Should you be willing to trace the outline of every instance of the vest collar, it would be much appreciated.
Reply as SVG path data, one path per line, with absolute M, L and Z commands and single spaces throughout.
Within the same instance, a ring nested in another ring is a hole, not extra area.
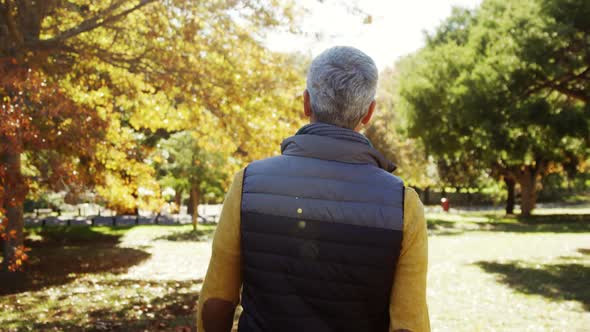
M 373 148 L 368 138 L 363 135 L 352 130 L 324 123 L 312 123 L 301 128 L 295 135 L 284 140 L 281 145 L 281 152 L 286 155 L 299 156 L 350 163 L 363 164 L 372 164 L 389 172 L 393 172 L 396 168 L 395 164 L 385 158 L 380 152 Z

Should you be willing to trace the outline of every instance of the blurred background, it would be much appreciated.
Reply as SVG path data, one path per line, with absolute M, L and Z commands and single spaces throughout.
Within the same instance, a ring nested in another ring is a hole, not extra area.
M 590 2 L 583 0 L 383 1 L 307 0 L 101 0 L 0 0 L 0 308 L 0 331 L 57 330 L 181 330 L 194 328 L 194 308 L 210 255 L 210 243 L 225 194 L 235 172 L 252 161 L 280 153 L 279 143 L 305 123 L 301 106 L 307 68 L 314 56 L 334 45 L 355 46 L 373 57 L 380 71 L 376 116 L 363 132 L 398 168 L 395 173 L 417 190 L 426 208 L 430 238 L 429 301 L 433 331 L 590 331 L 590 105 Z

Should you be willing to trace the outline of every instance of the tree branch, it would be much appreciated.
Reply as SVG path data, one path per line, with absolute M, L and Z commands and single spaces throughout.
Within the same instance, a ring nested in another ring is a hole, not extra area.
M 30 46 L 33 48 L 39 48 L 41 49 L 52 48 L 68 39 L 78 35 L 98 28 L 108 23 L 119 21 L 133 12 L 157 0 L 142 0 L 136 5 L 115 15 L 108 16 L 121 7 L 125 0 L 121 0 L 114 3 L 106 9 L 79 24 L 77 27 L 71 28 L 52 38 L 45 40 L 40 40 Z
M 584 94 L 584 90 L 574 89 L 567 86 L 568 83 L 573 82 L 580 80 L 584 81 L 588 79 L 588 75 L 590 74 L 590 67 L 588 67 L 578 74 L 571 73 L 564 76 L 558 79 L 548 80 L 530 88 L 525 93 L 526 96 L 529 96 L 546 88 L 548 88 L 559 92 L 579 100 L 586 102 L 590 102 L 590 96 Z
M 17 44 L 20 49 L 24 44 L 24 37 L 19 31 L 13 16 L 12 13 L 12 9 L 9 1 L 7 1 L 5 5 L 1 9 L 2 16 L 5 18 L 6 24 L 9 31 L 13 38 L 13 42 Z

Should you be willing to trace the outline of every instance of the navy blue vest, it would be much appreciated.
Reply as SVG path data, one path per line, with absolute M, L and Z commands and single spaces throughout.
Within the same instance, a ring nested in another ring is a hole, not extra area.
M 239 323 L 239 331 L 389 331 L 389 304 L 395 270 L 400 251 L 403 227 L 403 181 L 389 173 L 396 167 L 386 160 L 373 148 L 365 137 L 353 131 L 319 123 L 306 126 L 296 135 L 285 140 L 282 145 L 282 155 L 249 164 L 244 174 L 241 213 L 242 272 L 243 278 L 242 303 L 243 310 Z

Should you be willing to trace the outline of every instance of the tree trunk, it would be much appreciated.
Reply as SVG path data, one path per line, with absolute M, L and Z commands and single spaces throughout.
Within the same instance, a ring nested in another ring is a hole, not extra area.
M 200 196 L 200 191 L 198 185 L 193 185 L 191 188 L 189 206 L 191 207 L 192 211 L 192 218 L 193 230 L 195 231 L 197 230 L 198 220 L 198 208 Z
M 135 207 L 133 209 L 133 215 L 139 216 L 139 195 L 137 191 L 133 193 L 132 196 L 134 199 L 135 203 Z
M 21 172 L 21 154 L 13 151 L 7 150 L 0 159 L 0 167 L 4 167 L 5 171 L 4 188 L 4 196 L 2 204 L 7 221 L 5 231 L 6 237 L 2 244 L 3 260 L 1 268 L 4 272 L 9 271 L 9 265 L 15 261 L 15 252 L 17 248 L 23 245 L 23 230 L 24 226 L 23 211 L 23 203 L 26 192 L 26 185 L 24 182 L 24 178 Z
M 537 196 L 536 187 L 536 174 L 530 167 L 526 167 L 519 175 L 518 180 L 520 186 L 521 192 L 521 214 L 524 216 L 530 216 L 533 209 L 535 208 Z
M 187 214 L 191 215 L 192 217 L 193 213 L 193 206 L 191 202 L 193 201 L 193 192 L 190 188 L 189 190 L 189 195 L 187 207 Z
M 182 190 L 180 189 L 176 189 L 175 191 L 174 202 L 178 210 L 178 212 L 180 212 L 182 204 Z
M 423 204 L 425 205 L 429 205 L 430 203 L 430 187 L 426 187 L 424 190 L 424 195 L 423 193 L 424 199 L 423 197 L 424 201 Z
M 506 206 L 506 214 L 509 215 L 514 214 L 515 196 L 515 184 L 516 182 L 514 178 L 510 177 L 504 177 L 504 181 L 506 185 L 508 196 L 507 195 Z

